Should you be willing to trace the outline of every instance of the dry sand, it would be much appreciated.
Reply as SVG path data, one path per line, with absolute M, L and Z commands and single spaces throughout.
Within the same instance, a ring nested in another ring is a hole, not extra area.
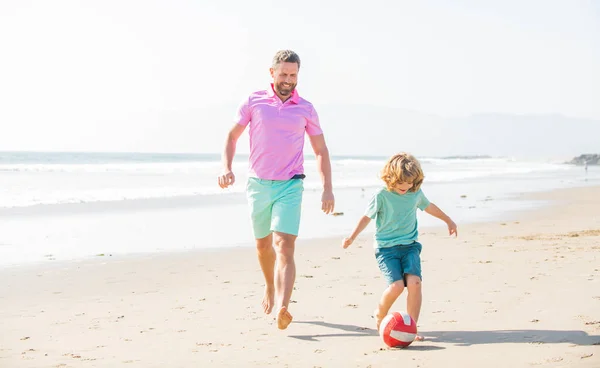
M 295 320 L 286 331 L 277 330 L 273 316 L 265 316 L 260 309 L 263 284 L 253 248 L 122 257 L 99 257 L 92 260 L 0 269 L 0 367 L 391 367 L 600 367 L 600 187 L 539 193 L 538 198 L 556 201 L 548 208 L 516 214 L 511 221 L 459 226 L 459 238 L 449 238 L 444 228 L 421 231 L 424 302 L 418 329 L 427 339 L 404 349 L 387 349 L 377 335 L 371 313 L 385 285 L 376 266 L 369 234 L 364 234 L 349 250 L 342 250 L 340 238 L 299 242 L 297 250 L 297 283 L 290 310 Z M 405 310 L 405 294 L 393 306 L 393 310 Z

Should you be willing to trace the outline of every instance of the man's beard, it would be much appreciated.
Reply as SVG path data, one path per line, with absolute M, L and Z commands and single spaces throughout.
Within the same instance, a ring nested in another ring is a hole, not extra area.
M 288 87 L 283 87 L 284 83 L 281 83 L 277 85 L 277 92 L 283 96 L 287 96 L 291 94 L 294 90 L 296 86 L 296 84 L 292 84 Z

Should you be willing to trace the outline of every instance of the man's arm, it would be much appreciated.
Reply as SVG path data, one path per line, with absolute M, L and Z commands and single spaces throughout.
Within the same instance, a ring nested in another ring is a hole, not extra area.
M 329 152 L 323 134 L 309 136 L 313 150 L 316 156 L 317 168 L 321 177 L 323 185 L 322 206 L 322 211 L 328 214 L 334 211 L 334 199 L 332 185 L 331 165 L 330 161 Z
M 323 189 L 326 191 L 332 191 L 331 166 L 330 160 L 329 153 L 323 134 L 313 136 L 309 136 L 311 145 L 316 156 L 317 164 L 317 169 L 321 177 L 323 184 Z
M 235 180 L 235 176 L 232 171 L 232 164 L 236 149 L 236 145 L 237 141 L 242 134 L 245 129 L 245 126 L 236 123 L 230 130 L 227 136 L 225 144 L 225 148 L 222 157 L 223 170 L 222 174 L 218 178 L 218 183 L 221 188 L 226 188 L 229 186 L 234 184 Z
M 223 154 L 222 160 L 223 166 L 225 171 L 232 171 L 232 164 L 236 149 L 236 145 L 237 141 L 244 131 L 245 130 L 245 126 L 236 123 L 230 130 L 227 136 L 225 144 L 225 148 Z

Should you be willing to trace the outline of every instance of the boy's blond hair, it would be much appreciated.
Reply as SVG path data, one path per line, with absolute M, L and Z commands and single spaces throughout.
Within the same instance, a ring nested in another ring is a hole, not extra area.
M 381 173 L 380 177 L 385 183 L 388 190 L 392 191 L 399 183 L 413 183 L 413 186 L 408 190 L 411 192 L 415 192 L 419 190 L 424 178 L 424 175 L 419 161 L 413 156 L 407 153 L 403 152 L 395 155 L 390 158 L 385 165 Z

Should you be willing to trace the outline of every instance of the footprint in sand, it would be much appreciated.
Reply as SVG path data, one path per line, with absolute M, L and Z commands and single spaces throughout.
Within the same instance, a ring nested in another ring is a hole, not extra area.
M 549 363 L 553 363 L 560 362 L 564 360 L 562 357 L 552 357 L 554 358 L 546 359 L 545 362 Z

